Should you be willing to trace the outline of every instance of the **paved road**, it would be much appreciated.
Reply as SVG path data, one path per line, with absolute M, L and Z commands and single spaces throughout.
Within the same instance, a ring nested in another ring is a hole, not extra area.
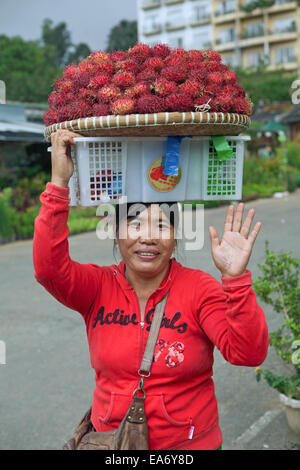
M 93 390 L 94 378 L 90 364 L 84 324 L 79 315 L 61 305 L 46 292 L 33 278 L 32 253 L 32 241 L 26 241 L 0 246 L 0 339 L 6 343 L 6 365 L 0 365 L 0 449 L 60 449 L 65 439 L 70 437 L 78 420 L 91 403 Z M 300 449 L 300 439 L 288 429 L 283 410 L 279 402 L 277 393 L 264 383 L 256 384 L 254 368 L 232 366 L 225 361 L 216 350 L 214 372 L 215 387 L 219 405 L 220 421 L 224 439 L 224 449 Z M 257 212 L 256 220 L 263 220 L 263 226 L 249 266 L 255 278 L 260 273 L 256 263 L 263 262 L 265 240 L 270 240 L 270 249 L 292 250 L 293 255 L 300 258 L 300 191 L 284 198 L 260 200 L 247 204 L 247 208 L 254 207 Z M 94 232 L 69 237 L 70 253 L 72 258 L 80 262 L 91 262 L 106 266 L 114 262 L 111 241 L 100 242 Z M 225 208 L 205 210 L 205 240 L 203 250 L 196 252 L 188 252 L 184 261 L 188 266 L 202 268 L 219 279 L 219 275 L 211 261 L 207 225 L 215 225 L 221 232 L 223 225 Z M 264 365 L 277 368 L 278 373 L 283 373 L 284 367 L 271 349 Z M 270 332 L 276 328 L 278 316 L 265 307 Z

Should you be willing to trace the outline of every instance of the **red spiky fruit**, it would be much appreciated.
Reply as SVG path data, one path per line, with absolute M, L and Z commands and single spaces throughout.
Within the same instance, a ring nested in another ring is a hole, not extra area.
M 190 61 L 203 61 L 203 51 L 199 50 L 191 50 L 189 51 L 188 52 L 188 57 Z
M 174 93 L 165 98 L 166 110 L 171 111 L 176 111 L 180 112 L 191 111 L 194 109 L 193 101 L 192 99 L 188 94 L 184 93 Z
M 227 83 L 233 84 L 237 83 L 237 76 L 235 72 L 231 71 L 226 71 L 228 72 L 225 72 L 223 76 L 224 76 L 224 81 Z
M 108 61 L 110 60 L 110 56 L 108 53 L 101 51 L 96 51 L 91 53 L 88 59 L 92 62 L 95 63 L 99 63 L 103 62 Z
M 110 107 L 111 110 L 113 114 L 117 115 L 121 115 L 132 114 L 135 110 L 135 102 L 133 99 L 127 98 L 120 98 L 114 101 L 113 101 Z
M 121 89 L 117 87 L 114 85 L 108 85 L 103 87 L 98 91 L 97 95 L 99 99 L 105 103 L 109 103 L 121 96 Z
M 86 88 L 83 88 L 79 90 L 79 99 L 89 104 L 94 104 L 97 98 L 97 94 L 90 89 Z
M 170 55 L 171 51 L 170 47 L 166 44 L 157 44 L 152 48 L 152 52 L 154 56 L 157 56 L 163 59 L 164 59 Z
M 208 111 L 210 110 L 210 103 L 212 98 L 212 96 L 206 93 L 205 93 L 194 101 L 194 107 L 197 108 L 198 106 L 202 106 L 207 105 L 209 106 L 209 108 L 205 109 Z M 196 110 L 197 112 L 197 109 Z
M 148 94 L 150 95 L 144 95 L 139 98 L 137 102 L 137 109 L 139 113 L 157 113 L 162 112 L 166 109 L 165 108 L 164 98 L 159 97 L 152 94 Z
M 153 54 L 152 53 L 151 47 L 145 44 L 141 43 L 137 43 L 137 44 L 129 49 L 128 52 L 129 57 L 131 58 L 138 63 L 142 63 Z
M 64 71 L 64 75 L 63 75 L 65 79 L 69 79 L 72 80 L 75 76 L 77 72 L 77 66 L 75 64 L 71 64 L 67 66 Z
M 154 70 L 148 69 L 149 70 L 144 70 L 138 74 L 136 78 L 138 84 L 139 83 L 152 84 L 158 77 L 158 75 Z
M 130 98 L 134 98 L 139 97 L 145 94 L 149 94 L 151 90 L 150 91 L 150 86 L 144 83 L 138 83 L 131 87 L 126 89 L 124 93 L 126 97 Z
M 123 61 L 127 59 L 128 57 L 128 53 L 126 51 L 118 50 L 116 51 L 112 51 L 110 54 L 110 59 L 114 62 Z
M 207 79 L 208 77 L 208 82 L 215 85 L 219 86 L 222 85 L 222 84 L 224 80 L 224 75 L 219 72 L 211 72 L 213 73 L 209 73 Z
M 162 77 L 169 81 L 173 81 L 177 83 L 182 83 L 186 78 L 186 71 L 184 68 L 180 67 L 169 66 L 165 68 L 164 68 L 161 73 L 161 77 Z
M 115 63 L 115 67 L 117 71 L 130 72 L 135 75 L 137 75 L 141 70 L 141 66 L 140 66 L 135 62 L 132 60 L 126 60 L 124 61 L 119 61 Z
M 196 98 L 200 96 L 203 92 L 205 87 L 204 83 L 202 83 L 198 81 L 187 80 L 182 84 L 180 86 L 180 92 L 186 93 L 187 94 L 193 98 Z
M 126 88 L 134 85 L 135 83 L 135 76 L 130 72 L 126 72 L 120 71 L 122 72 L 118 72 L 113 76 L 112 83 L 121 88 Z
M 204 60 L 212 60 L 217 62 L 221 62 L 222 59 L 221 56 L 218 52 L 211 50 L 206 50 L 204 51 L 203 52 L 203 56 Z
M 156 72 L 160 72 L 164 66 L 164 61 L 159 57 L 149 57 L 145 62 L 144 66 L 147 70 L 148 68 L 155 71 Z
M 233 100 L 231 96 L 227 94 L 222 93 L 215 97 L 215 100 L 218 107 L 218 111 L 226 113 L 231 111 L 233 107 Z
M 109 84 L 111 80 L 111 78 L 108 74 L 102 73 L 99 74 L 93 78 L 92 79 L 89 84 L 88 87 L 96 89 L 98 89 L 104 86 Z
M 152 87 L 156 94 L 160 96 L 165 97 L 173 93 L 179 92 L 178 91 L 178 87 L 176 83 L 171 81 L 169 81 L 163 78 L 158 78 L 154 83 Z
M 58 114 L 56 110 L 54 109 L 49 108 L 44 114 L 43 116 L 43 120 L 46 126 L 49 126 L 55 123 L 59 122 L 58 119 Z
M 105 116 L 110 114 L 110 107 L 108 104 L 102 103 L 95 103 L 93 106 L 93 115 L 96 116 Z

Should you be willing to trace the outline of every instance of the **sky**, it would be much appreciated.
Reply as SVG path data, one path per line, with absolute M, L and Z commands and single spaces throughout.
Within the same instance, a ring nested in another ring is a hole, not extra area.
M 98 50 L 106 48 L 108 34 L 112 26 L 117 25 L 121 19 L 132 20 L 137 19 L 137 15 L 136 6 L 137 0 L 43 0 L 0 0 L 0 34 L 4 34 L 10 37 L 15 36 L 20 36 L 26 40 L 36 40 L 40 38 L 41 34 L 41 26 L 44 19 L 49 18 L 53 20 L 55 24 L 64 21 L 71 34 L 71 38 L 74 45 L 84 41 L 92 50 Z

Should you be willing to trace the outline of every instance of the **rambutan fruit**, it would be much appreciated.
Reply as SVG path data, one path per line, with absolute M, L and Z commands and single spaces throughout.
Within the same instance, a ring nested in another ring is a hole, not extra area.
M 102 73 L 100 73 L 91 80 L 88 86 L 89 88 L 98 89 L 104 86 L 109 84 L 111 80 L 111 78 L 108 74 Z
M 147 69 L 149 70 L 144 70 L 138 74 L 136 78 L 138 84 L 139 83 L 151 84 L 158 78 L 158 74 L 154 71 L 156 70 Z
M 114 74 L 115 72 L 115 66 L 113 62 L 109 60 L 110 61 L 105 61 L 97 63 L 95 66 L 95 75 L 99 74 L 100 73 L 104 73 L 110 76 Z
M 164 61 L 165 65 L 169 67 L 185 68 L 187 63 L 187 61 L 179 55 L 169 55 Z
M 110 107 L 108 104 L 102 103 L 95 103 L 93 106 L 93 116 L 105 116 L 110 114 Z
M 188 59 L 191 61 L 203 61 L 203 51 L 199 50 L 189 50 L 188 53 Z
M 79 90 L 79 99 L 91 105 L 92 104 L 94 104 L 97 98 L 96 92 L 93 92 L 91 89 L 87 88 L 83 88 Z
M 243 88 L 237 84 L 235 84 L 234 88 L 235 88 L 237 96 L 241 97 L 245 97 L 246 96 L 246 92 L 245 92 L 244 88 Z
M 119 51 L 114 51 L 110 53 L 110 59 L 114 62 L 125 61 L 128 57 L 128 53 L 124 51 L 118 50 Z
M 218 52 L 211 50 L 205 50 L 202 52 L 204 60 L 212 60 L 217 62 L 221 62 L 221 56 Z
M 68 120 L 71 120 L 80 118 L 89 117 L 93 115 L 93 106 L 86 102 L 82 100 L 77 100 L 79 101 L 74 101 L 67 106 L 69 106 L 68 111 L 69 111 L 69 115 Z
M 142 63 L 153 54 L 152 53 L 151 47 L 145 44 L 141 43 L 137 43 L 137 44 L 129 49 L 128 52 L 129 57 L 131 58 L 138 63 Z
M 140 97 L 137 102 L 137 111 L 142 114 L 145 113 L 156 113 L 163 112 L 165 109 L 165 105 L 164 98 L 156 96 L 152 94 L 148 94 Z
M 206 68 L 207 72 L 220 72 L 220 64 L 218 62 L 214 61 L 209 61 L 204 63 Z
M 177 83 L 182 83 L 186 78 L 186 71 L 184 68 L 180 67 L 168 66 L 161 71 L 161 77 L 162 77 L 169 81 L 173 81 Z
M 251 117 L 252 114 L 253 104 L 249 97 L 246 94 L 246 97 L 236 97 L 234 100 L 234 106 L 233 108 L 236 113 L 245 114 L 250 117 Z
M 100 63 L 106 61 L 107 61 L 110 59 L 110 55 L 108 53 L 101 51 L 94 51 L 96 52 L 92 52 L 89 57 L 89 60 L 95 63 Z
M 116 99 L 116 100 L 111 103 L 110 109 L 113 114 L 118 115 L 123 115 L 130 114 L 134 113 L 135 109 L 135 101 L 132 99 L 123 97 L 123 98 Z
M 166 110 L 171 111 L 185 112 L 186 111 L 192 111 L 194 108 L 192 97 L 185 93 L 176 93 L 168 96 L 165 100 Z
M 66 67 L 63 75 L 65 79 L 67 79 L 72 80 L 75 76 L 77 72 L 77 66 L 75 64 L 71 64 L 67 66 Z
M 139 97 L 143 95 L 147 94 L 151 92 L 150 87 L 149 85 L 142 83 L 138 83 L 131 87 L 126 89 L 124 93 L 125 96 L 129 98 L 134 98 Z
M 185 61 L 189 60 L 189 55 L 187 51 L 182 48 L 174 48 L 171 53 L 171 56 L 174 57 L 180 58 L 181 60 Z
M 50 109 L 50 108 L 44 113 L 43 118 L 43 120 L 46 126 L 49 126 L 55 123 L 59 122 L 58 114 L 56 110 L 54 109 Z
M 228 71 L 224 73 L 223 78 L 224 76 L 224 81 L 227 83 L 233 84 L 237 83 L 237 76 L 235 72 L 231 71 Z
M 192 69 L 188 72 L 187 79 L 193 81 L 205 82 L 206 84 L 207 78 L 207 70 L 206 72 L 205 68 L 195 68 L 193 69 Z
M 117 71 L 130 72 L 135 75 L 137 75 L 141 70 L 141 66 L 132 60 L 126 60 L 124 61 L 119 61 L 115 63 L 115 68 Z
M 97 93 L 97 95 L 99 100 L 104 102 L 105 103 L 109 103 L 118 98 L 121 96 L 121 89 L 117 87 L 114 85 L 109 85 L 102 87 Z
M 179 92 L 177 84 L 175 82 L 169 81 L 163 78 L 160 78 L 156 80 L 152 86 L 152 88 L 156 94 L 160 96 L 165 97 L 173 93 Z
M 212 73 L 208 73 L 207 79 L 208 77 L 208 82 L 211 84 L 218 85 L 222 85 L 224 79 L 223 75 L 219 72 L 210 72 Z
M 226 113 L 226 112 L 230 112 L 230 111 L 233 107 L 233 99 L 230 95 L 226 94 L 221 94 L 215 97 L 215 99 L 216 103 L 218 107 L 218 111 Z
M 134 85 L 135 83 L 135 76 L 130 72 L 126 72 L 120 71 L 122 72 L 118 72 L 113 76 L 112 81 L 115 85 L 121 88 L 126 88 Z
M 196 98 L 203 94 L 204 88 L 204 84 L 198 81 L 187 80 L 187 81 L 182 84 L 179 86 L 180 90 L 181 93 L 185 93 L 192 97 L 192 98 Z
M 164 67 L 164 61 L 159 57 L 149 57 L 145 62 L 144 67 L 148 69 L 148 68 L 158 72 Z
M 156 44 L 152 49 L 152 51 L 153 55 L 161 58 L 164 59 L 168 56 L 170 55 L 171 51 L 170 47 L 166 44 Z

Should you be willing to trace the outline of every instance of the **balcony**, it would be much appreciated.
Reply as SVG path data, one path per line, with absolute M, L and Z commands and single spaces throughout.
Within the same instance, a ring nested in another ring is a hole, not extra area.
M 160 24 L 156 24 L 154 23 L 150 25 L 145 25 L 142 30 L 142 34 L 145 36 L 148 36 L 161 33 L 162 31 L 162 25 Z
M 204 24 L 210 23 L 211 21 L 211 14 L 209 13 L 202 13 L 202 15 L 199 11 L 197 14 L 191 16 L 189 21 L 191 26 L 198 26 Z
M 145 10 L 150 10 L 148 9 L 156 8 L 160 7 L 162 3 L 161 0 L 143 0 L 142 4 L 142 8 Z
M 168 31 L 173 31 L 185 28 L 186 26 L 184 18 L 178 18 L 178 19 L 171 21 L 166 22 L 165 25 L 165 29 Z
M 281 12 L 293 9 L 297 9 L 297 1 L 287 0 L 251 0 L 253 1 L 246 2 L 240 6 L 241 13 L 245 16 L 251 14 L 252 16 L 258 14 L 258 15 L 263 14 L 264 9 L 267 9 L 269 13 L 276 12 Z
M 164 0 L 164 4 L 166 5 L 170 5 L 179 3 L 183 3 L 185 1 L 183 0 Z

